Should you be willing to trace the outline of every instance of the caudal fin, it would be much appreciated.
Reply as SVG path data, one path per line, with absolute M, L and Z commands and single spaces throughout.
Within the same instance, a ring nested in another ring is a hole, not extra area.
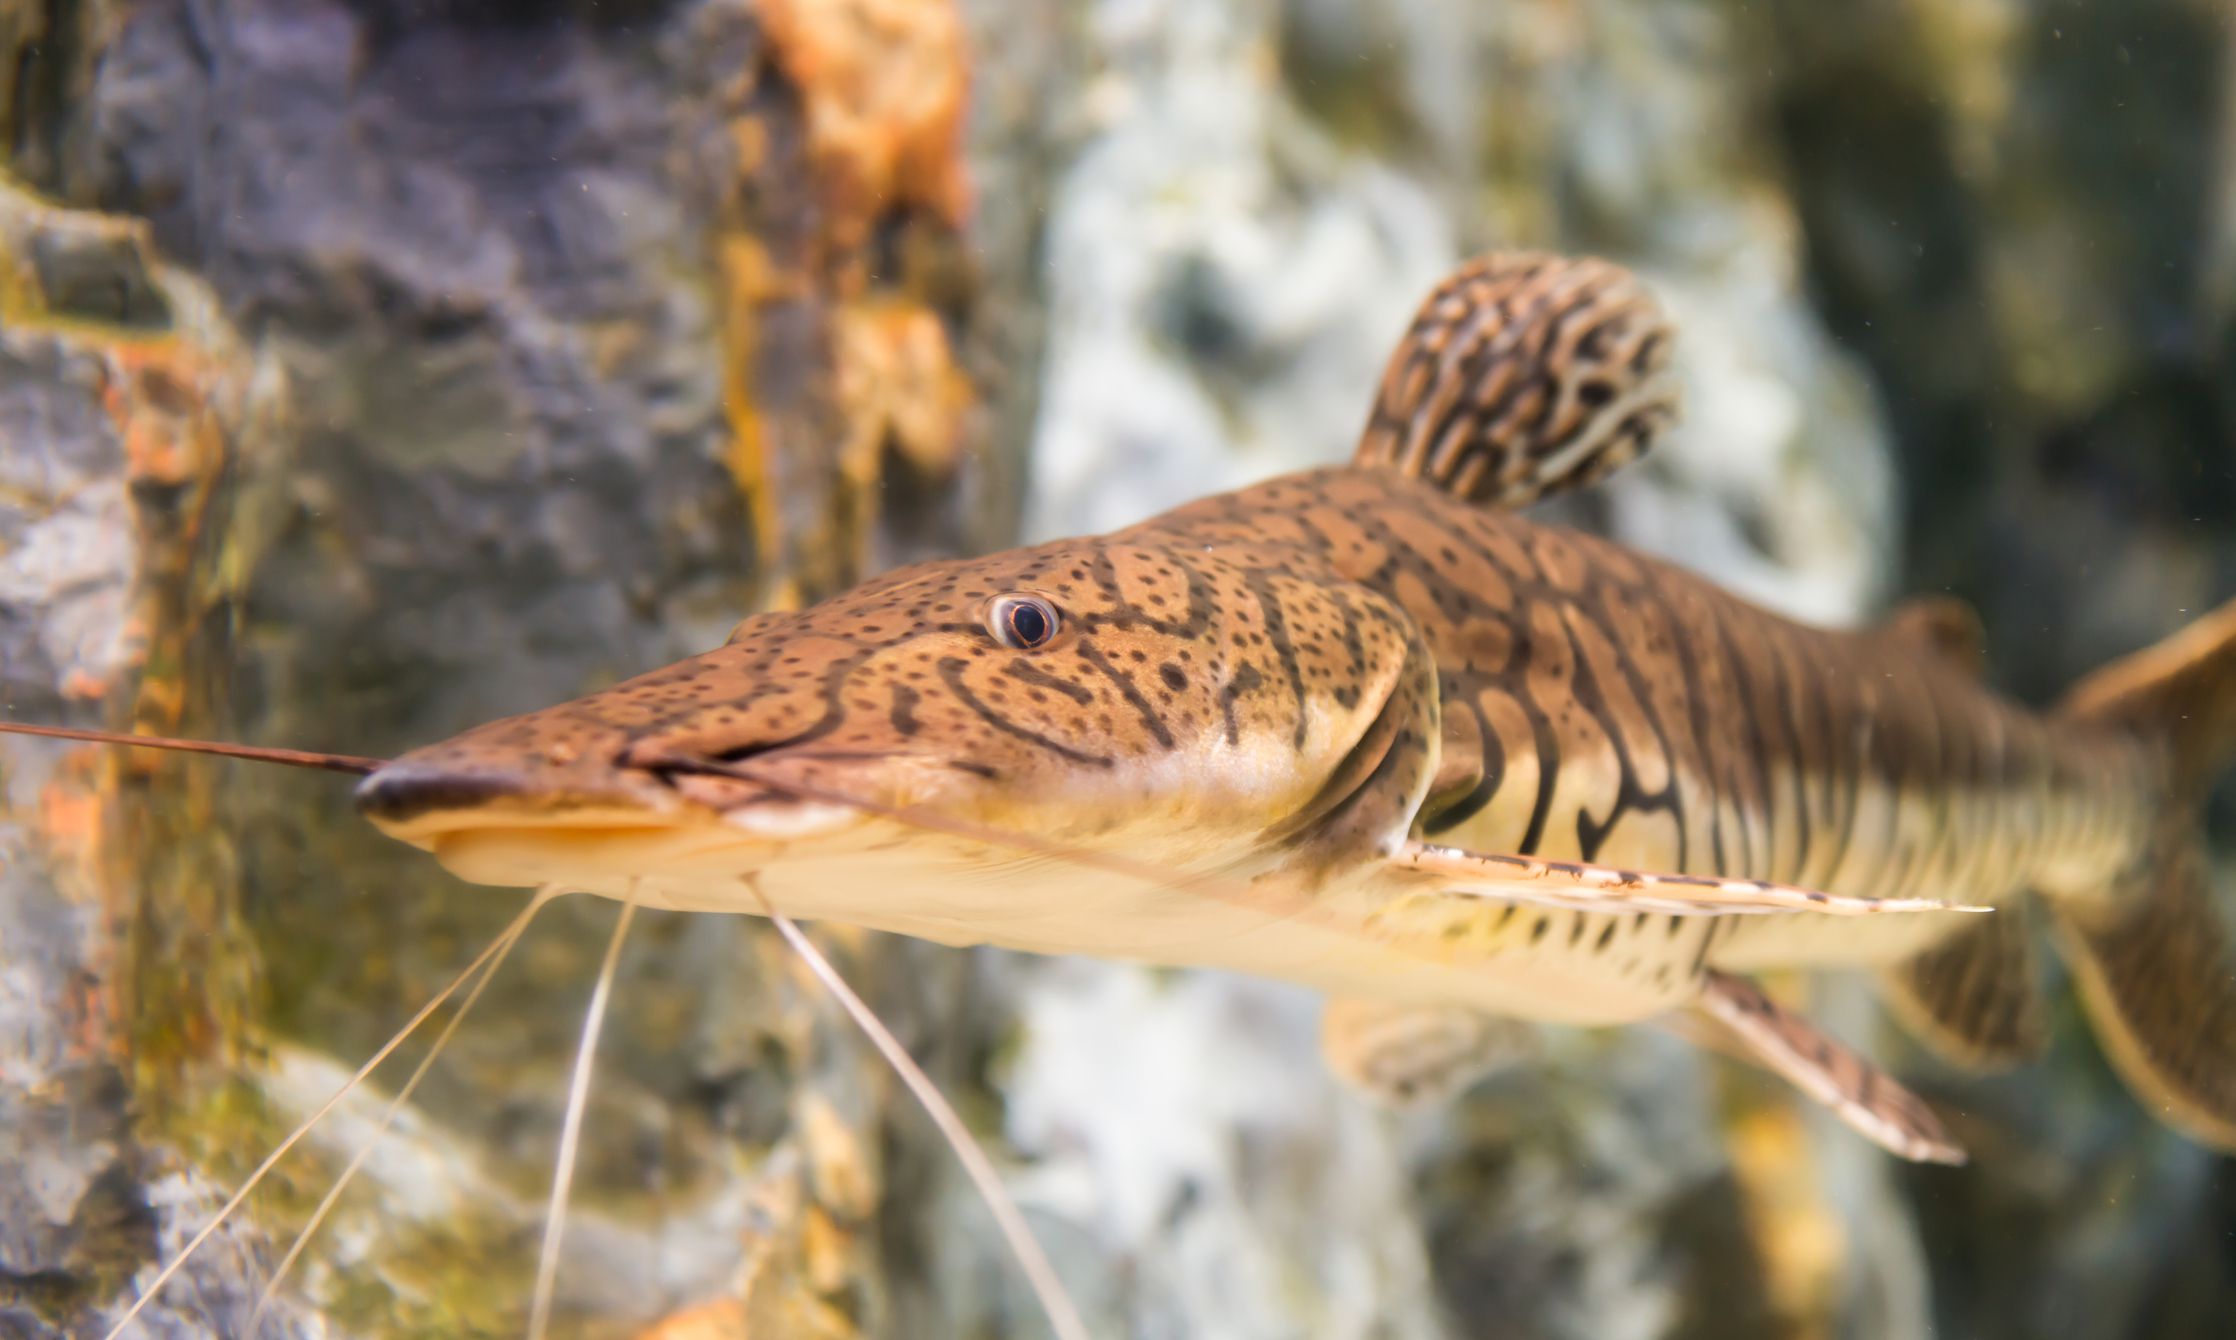
M 2236 754 L 2236 602 L 2230 602 L 2165 641 L 2107 666 L 2076 686 L 2059 715 L 2077 725 L 2124 730 L 2161 754 L 2165 762 L 2165 810 L 2157 830 L 2128 869 L 2102 889 L 2066 892 L 2048 899 L 2091 1021 L 2107 1053 L 2131 1089 L 2159 1118 L 2209 1144 L 2236 1150 L 2236 964 L 2226 920 L 2215 904 L 2200 821 L 2204 791 Z
M 2067 957 L 2100 1042 L 2130 1088 L 2156 1116 L 2200 1140 L 2224 1149 L 2236 1149 L 2236 967 L 2224 922 L 2213 901 L 2202 842 L 2193 831 L 2167 832 L 2135 875 L 2130 897 L 2052 904 Z
M 2178 800 L 2195 801 L 2236 756 L 2236 600 L 2231 601 L 2158 643 L 2102 667 L 2073 687 L 2058 713 L 2068 719 L 2123 728 L 2167 751 L 2171 772 L 2170 782 Z

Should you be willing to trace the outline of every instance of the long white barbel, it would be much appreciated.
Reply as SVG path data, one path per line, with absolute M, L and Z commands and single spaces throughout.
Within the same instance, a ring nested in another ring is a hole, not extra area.
M 572 1075 L 531 1306 L 528 1340 L 544 1340 L 554 1293 L 566 1212 L 595 1052 L 602 1028 L 620 952 L 637 906 L 638 885 L 631 880 L 606 949 L 592 996 Z
M 436 995 L 425 1004 L 328 1099 L 277 1145 L 208 1223 L 189 1240 L 105 1334 L 104 1340 L 117 1340 L 194 1253 L 228 1219 L 266 1175 L 314 1127 L 399 1046 L 511 937 L 515 937 L 543 901 L 541 896 L 522 909 L 498 936 Z

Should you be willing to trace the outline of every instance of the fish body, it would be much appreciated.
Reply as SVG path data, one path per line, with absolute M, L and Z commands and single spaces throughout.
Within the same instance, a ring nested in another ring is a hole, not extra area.
M 796 730 L 758 757 L 844 760 L 898 748 L 927 729 L 930 694 L 1014 744 L 1028 766 L 1064 775 L 1033 786 L 1030 806 L 982 805 L 972 818 L 1120 848 L 1148 864 L 1220 876 L 1218 891 L 1151 885 L 1128 873 L 1077 872 L 880 822 L 785 836 L 770 854 L 750 819 L 704 829 L 583 828 L 437 840 L 433 850 L 467 878 L 522 884 L 556 882 L 694 911 L 778 910 L 938 940 L 1246 971 L 1340 991 L 1572 1023 L 1631 1023 L 1687 1002 L 1707 969 L 1890 964 L 1961 928 L 1961 919 L 1921 911 L 1855 922 L 1548 909 L 1440 899 L 1388 867 L 1376 842 L 1330 841 L 1323 827 L 1356 819 L 1324 795 L 1322 760 L 1386 714 L 1403 734 L 1401 773 L 1359 777 L 1348 799 L 1382 806 L 1382 829 L 1460 848 L 1673 872 L 1770 880 L 1867 898 L 1949 896 L 1994 905 L 2040 882 L 2087 887 L 2133 857 L 2147 831 L 2150 758 L 2139 742 L 2107 732 L 2063 732 L 1986 691 L 1961 666 L 1897 631 L 1838 633 L 1790 623 L 1675 567 L 1602 540 L 1475 507 L 1394 471 L 1347 467 L 1291 475 L 1197 503 L 1110 536 L 900 573 L 865 590 L 873 610 L 913 590 L 1001 590 L 1045 591 L 1073 629 L 1070 642 L 976 659 L 908 652 L 923 637 L 987 641 L 976 621 L 952 631 L 862 617 L 822 676 L 836 687 L 809 708 L 762 707 Z M 705 669 L 765 686 L 810 635 L 785 614 L 746 627 Z M 688 707 L 630 728 L 636 741 L 697 727 Z M 612 692 L 654 701 L 676 693 L 673 668 Z M 1161 630 L 1163 654 L 1101 644 L 1139 627 Z M 1052 794 L 1073 798 L 1051 825 Z
M 2222 935 L 2194 871 L 2198 788 L 2236 742 L 2236 611 L 2101 673 L 2046 716 L 2002 700 L 1979 683 L 1963 615 L 1931 602 L 1863 632 L 1807 629 L 1671 565 L 1518 515 L 1535 497 L 1588 483 L 1639 453 L 1672 415 L 1667 329 L 1641 284 L 1607 263 L 1524 255 L 1478 261 L 1433 293 L 1390 365 L 1354 461 L 1207 498 L 1117 533 L 902 569 L 810 608 L 749 618 L 724 646 L 572 703 L 491 724 L 389 763 L 359 791 L 367 816 L 472 881 L 579 889 L 666 907 L 832 919 L 941 941 L 1240 970 L 1426 1010 L 1613 1025 L 1689 1008 L 1897 1153 L 1949 1158 L 1955 1151 L 1915 1099 L 1746 985 L 1742 973 L 1796 966 L 1869 965 L 1928 1040 L 1973 1063 L 2007 1064 L 2040 1043 L 2027 936 L 2001 909 L 2026 890 L 2049 898 L 2113 1058 L 2160 1112 L 2212 1140 L 2236 1140 L 2236 1011 Z
M 923 1098 L 983 1193 L 1058 1334 L 1086 1331 L 959 1118 L 788 918 L 841 922 L 938 941 L 1247 972 L 1323 989 L 1322 1049 L 1345 1082 L 1395 1102 L 1446 1092 L 1526 1047 L 1515 1020 L 1610 1026 L 1655 1019 L 1779 1075 L 1896 1156 L 1955 1163 L 1965 1154 L 1926 1104 L 1753 983 L 1749 974 L 1810 966 L 1873 969 L 1895 1014 L 1948 1060 L 1981 1069 L 2023 1064 L 2048 1034 L 2021 897 L 2039 895 L 2104 1051 L 2151 1113 L 2207 1143 L 2236 1151 L 2236 958 L 2208 879 L 2200 818 L 2207 789 L 2236 754 L 2236 601 L 2086 678 L 2049 711 L 2028 711 L 1983 686 L 1978 627 L 1954 602 L 1926 599 L 1862 631 L 1805 628 L 1670 564 L 1518 514 L 1538 497 L 1588 484 L 1641 453 L 1675 414 L 1666 323 L 1638 280 L 1606 262 L 1514 253 L 1471 262 L 1431 294 L 1390 362 L 1353 461 L 1210 497 L 1112 534 L 902 568 L 809 608 L 749 617 L 722 646 L 583 698 L 482 726 L 390 761 L 0 722 L 1 730 L 359 771 L 362 813 L 470 881 L 540 889 L 498 938 L 276 1150 L 110 1327 L 119 1336 L 295 1142 L 454 993 L 466 994 L 381 1121 L 393 1119 L 538 909 L 562 890 L 621 899 L 579 1047 L 530 1312 L 532 1338 L 549 1326 L 570 1180 L 603 1009 L 636 907 L 767 915 Z M 341 1194 L 368 1144 L 312 1212 L 306 1236 Z

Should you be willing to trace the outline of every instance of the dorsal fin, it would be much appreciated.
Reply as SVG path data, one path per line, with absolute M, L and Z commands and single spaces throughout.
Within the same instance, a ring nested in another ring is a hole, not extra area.
M 1953 596 L 1929 595 L 1907 599 L 1896 606 L 1880 625 L 1882 631 L 1891 637 L 1934 652 L 1952 664 L 1976 675 L 1983 671 L 1985 663 L 1984 627 L 1971 605 Z
M 1669 367 L 1672 331 L 1659 306 L 1639 278 L 1611 262 L 1533 252 L 1498 252 L 1472 260 L 1441 283 L 1427 298 L 1388 364 L 1353 463 L 1392 470 L 1436 484 L 1457 496 L 1498 507 L 1521 507 L 1547 495 L 1593 482 L 1641 455 L 1676 415 L 1677 392 Z

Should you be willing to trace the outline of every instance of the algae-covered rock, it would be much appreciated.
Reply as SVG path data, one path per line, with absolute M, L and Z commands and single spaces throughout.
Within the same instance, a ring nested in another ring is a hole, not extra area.
M 228 525 L 220 480 L 283 451 L 284 380 L 227 325 L 206 286 L 157 260 L 144 222 L 63 208 L 0 179 L 0 598 L 0 711 L 48 724 L 139 725 L 157 734 L 182 728 L 194 630 L 223 615 L 230 594 L 213 565 L 213 535 Z M 183 830 L 176 817 L 208 807 L 208 770 L 135 755 L 8 737 L 0 746 L 0 1281 L 0 1328 L 20 1335 L 75 1335 L 150 1253 L 175 1249 L 207 1216 L 216 1188 L 174 1150 L 142 1141 L 131 1118 L 134 1083 L 174 1081 L 189 1059 L 231 1054 L 251 1005 L 238 890 L 229 871 L 160 844 Z M 247 1227 L 221 1236 L 159 1314 L 187 1328 L 246 1306 Z
M 30 537 L 6 552 L 27 593 L 1 616 L 18 714 L 87 721 L 380 754 L 702 649 L 758 604 L 818 594 L 909 554 L 981 544 L 1015 466 L 980 424 L 1015 419 L 1032 360 L 1030 331 L 980 322 L 983 286 L 962 247 L 966 51 L 950 6 L 711 4 L 502 12 L 395 5 L 61 6 L 10 98 L 19 162 L 81 212 L 68 236 L 8 231 L 9 379 L 21 419 Z M 518 901 L 457 886 L 359 826 L 337 777 L 200 766 L 132 773 L 127 820 L 87 835 L 93 916 L 7 943 L 43 1003 L 73 960 L 46 944 L 67 931 L 128 986 L 104 1046 L 122 1076 L 88 1136 L 150 1153 L 108 1187 L 133 1235 L 90 1265 L 43 1248 L 23 1263 L 54 1322 L 96 1331 L 230 1186 L 497 931 Z M 888 1080 L 826 1001 L 742 924 L 645 917 L 620 978 L 561 1275 L 559 1318 L 570 1333 L 621 1334 L 674 1308 L 726 1298 L 846 1336 L 889 1326 L 878 1239 Z M 288 1293 L 348 1333 L 447 1334 L 511 1330 L 524 1309 L 580 1000 L 612 910 L 562 905 L 543 916 L 295 1275 Z M 149 296 L 155 254 L 198 274 L 251 371 L 285 382 L 290 418 L 268 451 L 223 436 L 165 438 L 223 403 L 215 377 L 180 380 L 143 427 L 121 389 L 38 345 L 19 356 L 18 309 L 58 301 L 135 377 L 166 317 Z M 390 1073 L 340 1107 L 162 1306 L 178 1334 L 235 1334 L 264 1277 L 404 1076 Z M 170 516 L 125 501 L 151 489 L 192 492 L 202 524 L 166 550 L 184 595 L 136 606 L 133 525 Z M 82 687 L 138 639 L 134 681 Z M 893 951 L 873 942 L 841 954 L 857 975 Z M 47 540 L 74 524 L 114 551 Z

